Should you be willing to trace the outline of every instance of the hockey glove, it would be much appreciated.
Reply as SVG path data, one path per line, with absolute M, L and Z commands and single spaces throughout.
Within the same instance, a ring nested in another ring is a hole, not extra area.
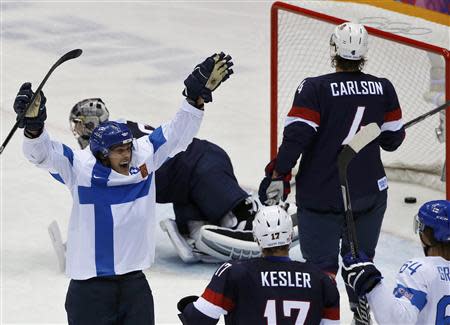
M 259 206 L 258 201 L 249 196 L 247 198 L 239 202 L 232 210 L 232 214 L 236 217 L 237 221 L 236 229 L 247 230 L 252 230 L 252 224 L 255 216 L 259 210 Z
M 177 307 L 178 311 L 182 313 L 187 305 L 196 301 L 200 297 L 193 295 L 192 296 L 188 296 L 181 298 L 177 304 Z
M 365 252 L 360 251 L 357 258 L 352 257 L 350 253 L 346 254 L 343 258 L 343 262 L 344 264 L 341 271 L 345 284 L 351 287 L 359 297 L 363 296 L 371 291 L 381 280 L 383 278 L 380 272 L 364 253 Z
M 212 92 L 224 81 L 228 79 L 233 72 L 230 68 L 233 64 L 232 59 L 230 55 L 226 55 L 222 52 L 219 54 L 215 54 L 196 66 L 193 71 L 184 82 L 185 86 L 183 93 L 183 95 L 193 102 L 197 101 L 198 97 L 202 97 L 205 102 L 212 102 Z
M 24 128 L 30 131 L 37 131 L 42 130 L 44 126 L 44 122 L 47 118 L 46 109 L 46 98 L 41 90 L 40 94 L 36 98 L 33 104 L 29 107 L 24 118 L 20 119 L 20 116 L 24 113 L 27 108 L 34 93 L 31 88 L 31 83 L 27 82 L 21 86 L 17 95 L 15 99 L 13 107 L 17 115 L 17 119 L 19 122 L 19 128 Z
M 292 175 L 290 172 L 285 175 L 280 175 L 276 178 L 272 178 L 273 173 L 275 169 L 276 161 L 274 158 L 266 167 L 265 170 L 266 177 L 261 181 L 259 188 L 258 193 L 260 201 L 265 205 L 274 205 L 278 204 L 281 200 L 285 201 L 287 198 L 291 190 L 290 186 L 290 182 Z

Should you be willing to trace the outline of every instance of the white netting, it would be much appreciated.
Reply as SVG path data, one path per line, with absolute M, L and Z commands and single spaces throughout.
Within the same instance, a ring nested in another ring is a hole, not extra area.
M 278 78 L 278 145 L 281 140 L 285 116 L 291 107 L 295 91 L 299 84 L 304 78 L 333 72 L 330 63 L 329 39 L 335 25 L 299 14 L 279 9 L 278 18 L 278 58 L 277 62 Z M 369 40 L 368 60 L 364 72 L 389 79 L 395 86 L 403 112 L 403 121 L 407 122 L 413 118 L 434 108 L 437 105 L 424 101 L 424 95 L 430 91 L 430 75 L 431 61 L 428 52 L 395 42 L 370 35 Z M 440 180 L 445 158 L 445 144 L 440 143 L 437 139 L 435 130 L 439 125 L 439 113 L 431 117 L 408 129 L 406 139 L 400 148 L 394 152 L 382 152 L 382 158 L 390 179 L 394 179 L 420 183 L 444 191 L 446 184 Z

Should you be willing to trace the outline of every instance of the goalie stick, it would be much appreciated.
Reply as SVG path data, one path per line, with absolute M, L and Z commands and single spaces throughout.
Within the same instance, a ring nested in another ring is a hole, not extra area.
M 17 129 L 21 120 L 24 118 L 30 106 L 32 106 L 37 96 L 40 92 L 44 86 L 46 82 L 52 73 L 58 66 L 67 61 L 79 57 L 82 53 L 82 49 L 75 49 L 70 51 L 65 54 L 55 62 L 46 75 L 34 93 L 32 97 L 28 106 L 24 112 L 18 116 L 16 122 L 8 134 L 6 138 L 0 147 L 0 155 L 2 153 Z

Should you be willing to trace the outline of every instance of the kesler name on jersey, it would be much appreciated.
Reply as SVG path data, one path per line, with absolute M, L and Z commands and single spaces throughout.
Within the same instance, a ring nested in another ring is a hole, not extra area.
M 333 96 L 361 95 L 383 95 L 383 88 L 381 82 L 371 81 L 347 81 L 343 82 L 335 83 L 337 82 L 330 83 L 331 91 Z
M 261 276 L 261 283 L 263 287 L 291 287 L 308 288 L 312 288 L 310 283 L 311 277 L 309 273 L 302 272 L 282 271 L 264 271 L 260 272 Z

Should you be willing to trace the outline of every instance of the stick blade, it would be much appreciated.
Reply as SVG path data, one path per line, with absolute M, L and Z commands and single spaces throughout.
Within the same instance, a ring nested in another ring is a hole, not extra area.
M 355 134 L 355 135 L 352 140 L 348 143 L 349 148 L 350 147 L 357 153 L 368 144 L 375 139 L 380 135 L 381 131 L 379 127 L 376 123 L 371 123 L 361 128 L 359 132 Z
M 59 60 L 59 62 L 60 64 L 68 60 L 70 60 L 78 57 L 81 55 L 83 51 L 80 49 L 76 49 L 72 50 L 63 55 Z

